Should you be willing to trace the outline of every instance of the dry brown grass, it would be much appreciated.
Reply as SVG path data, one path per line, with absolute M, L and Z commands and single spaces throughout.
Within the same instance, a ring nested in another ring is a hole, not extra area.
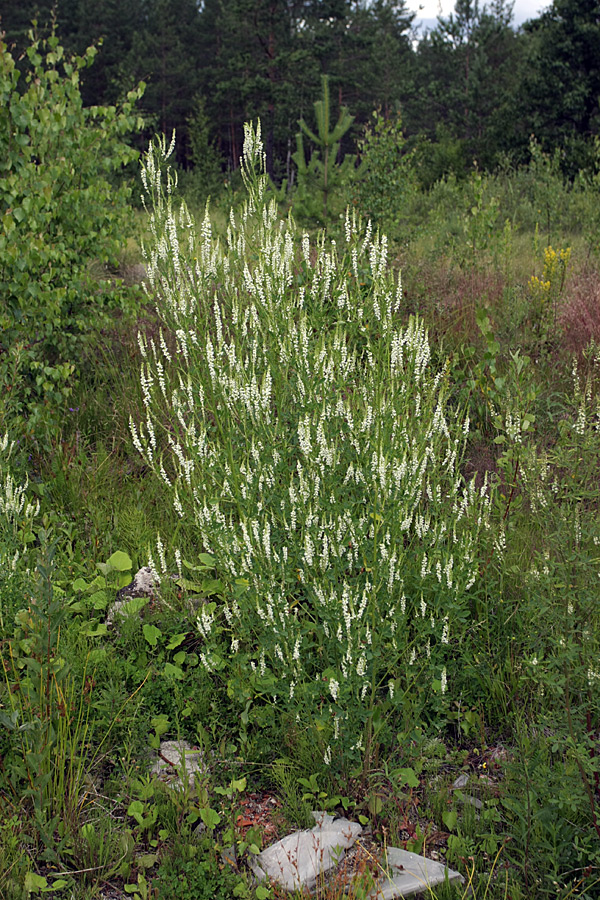
M 600 345 L 600 273 L 597 269 L 587 268 L 581 272 L 573 274 L 569 279 L 565 288 L 564 296 L 559 315 L 558 323 L 563 333 L 563 349 L 580 357 L 592 340 Z
M 462 270 L 441 258 L 436 266 L 421 267 L 418 271 L 407 272 L 405 279 L 405 298 L 412 312 L 419 310 L 427 321 L 432 342 L 443 336 L 453 342 L 477 343 L 480 337 L 476 319 L 476 310 L 483 307 L 489 310 L 492 319 L 500 318 L 505 286 L 504 278 L 500 272 L 489 268 Z

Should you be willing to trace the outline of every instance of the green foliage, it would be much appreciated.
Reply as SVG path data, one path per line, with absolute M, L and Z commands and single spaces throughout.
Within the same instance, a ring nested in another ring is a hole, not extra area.
M 558 883 L 566 890 L 574 889 L 580 881 L 579 873 L 598 862 L 597 836 L 590 828 L 589 816 L 584 813 L 585 805 L 582 783 L 571 753 L 563 754 L 559 748 L 560 740 L 550 740 L 542 734 L 533 734 L 522 722 L 518 735 L 518 753 L 504 768 L 508 791 L 501 799 L 502 825 L 511 840 L 506 842 L 504 853 L 506 859 L 521 872 L 525 890 L 542 897 L 555 898 Z
M 599 80 L 593 61 L 598 54 L 599 28 L 591 0 L 557 0 L 522 28 L 514 23 L 511 4 L 502 0 L 486 3 L 460 0 L 446 8 L 433 27 L 416 39 L 415 14 L 397 0 L 346 0 L 275 2 L 268 0 L 204 0 L 131 0 L 126 4 L 110 0 L 95 5 L 89 0 L 66 0 L 53 12 L 51 0 L 20 0 L 3 23 L 9 45 L 16 41 L 18 55 L 24 51 L 24 37 L 34 16 L 43 27 L 54 19 L 67 51 L 83 55 L 88 44 L 102 45 L 96 65 L 84 75 L 82 86 L 85 105 L 111 105 L 142 76 L 149 82 L 144 104 L 148 125 L 162 133 L 178 132 L 177 163 L 188 170 L 193 150 L 187 135 L 199 91 L 205 99 L 212 133 L 231 170 L 239 167 L 243 122 L 260 117 L 265 128 L 269 175 L 279 183 L 291 180 L 290 130 L 318 91 L 320 75 L 327 72 L 342 104 L 350 99 L 359 126 L 365 126 L 374 107 L 381 106 L 387 117 L 394 108 L 401 108 L 408 135 L 426 137 L 421 182 L 429 187 L 441 176 L 466 174 L 475 158 L 482 169 L 490 172 L 507 153 L 516 163 L 526 159 L 528 141 L 533 132 L 548 153 L 560 148 L 562 169 L 572 180 L 580 169 L 594 171 L 591 137 L 598 135 Z
M 294 770 L 294 765 L 287 759 L 276 759 L 273 765 L 272 775 L 282 802 L 282 811 L 287 820 L 300 829 L 313 827 L 314 819 L 311 814 L 311 807 L 306 801 L 300 789 L 300 783 Z
M 0 787 L 21 793 L 30 809 L 43 843 L 40 859 L 58 862 L 69 842 L 68 826 L 81 799 L 84 775 L 82 750 L 88 733 L 89 689 L 87 681 L 76 689 L 66 660 L 59 650 L 60 629 L 67 612 L 53 593 L 51 575 L 53 551 L 46 548 L 45 555 L 37 566 L 36 600 L 16 613 L 14 636 L 7 641 L 9 663 L 4 668 L 5 687 L 0 722 L 3 730 L 8 732 L 9 748 Z
M 545 150 L 552 154 L 560 148 L 562 170 L 571 178 L 578 169 L 588 166 L 589 136 L 598 133 L 598 97 L 600 90 L 600 76 L 595 67 L 587 65 L 586 60 L 594 57 L 600 46 L 600 28 L 593 5 L 586 0 L 555 0 L 527 29 L 529 38 L 526 48 L 527 65 L 523 72 L 523 88 L 528 100 L 525 109 L 532 130 L 542 142 Z
M 440 124 L 435 129 L 435 139 L 422 136 L 415 150 L 415 160 L 419 181 L 424 190 L 429 190 L 442 180 L 449 178 L 463 180 L 468 169 L 468 161 L 463 141 L 457 137 L 444 125 Z
M 182 173 L 183 177 L 182 189 L 188 198 L 193 191 L 193 201 L 199 204 L 205 202 L 208 196 L 218 192 L 223 186 L 223 160 L 211 136 L 210 121 L 207 114 L 205 97 L 199 96 L 195 99 L 192 113 L 188 119 L 188 137 L 191 148 L 190 156 L 193 169 L 189 175 Z
M 174 857 L 169 859 L 159 867 L 156 877 L 156 883 L 158 890 L 157 900 L 212 900 L 216 897 L 231 897 L 248 896 L 247 892 L 239 893 L 239 887 L 244 885 L 239 876 L 227 865 L 223 865 L 209 844 L 205 843 L 200 849 L 204 851 L 201 856 L 196 856 L 190 860 L 179 860 Z
M 520 76 L 526 51 L 525 42 L 511 27 L 512 7 L 502 0 L 486 5 L 468 0 L 456 0 L 454 10 L 446 17 L 439 17 L 435 27 L 424 36 L 415 49 L 413 84 L 406 89 L 407 99 L 402 105 L 405 117 L 411 131 L 425 136 L 428 140 L 422 149 L 421 180 L 428 187 L 441 177 L 453 174 L 460 179 L 475 159 L 484 169 L 492 168 L 499 151 L 517 147 L 530 136 L 531 127 L 514 114 L 515 97 L 521 88 Z M 529 127 L 524 139 L 523 129 Z
M 58 444 L 28 460 L 21 441 L 0 440 L 0 809 L 0 895 L 15 900 L 31 895 L 95 896 L 109 878 L 134 899 L 155 898 L 160 891 L 246 897 L 251 889 L 222 862 L 221 850 L 240 860 L 262 847 L 260 826 L 245 824 L 276 784 L 286 821 L 278 833 L 312 825 L 307 808 L 319 805 L 371 825 L 374 839 L 429 854 L 432 837 L 480 898 L 595 896 L 598 860 L 598 546 L 598 354 L 592 344 L 573 367 L 570 313 L 597 335 L 597 178 L 564 179 L 561 157 L 532 144 L 527 165 L 504 164 L 495 176 L 476 168 L 435 183 L 428 192 L 414 186 L 420 162 L 406 148 L 398 120 L 377 116 L 362 151 L 373 163 L 353 192 L 365 191 L 362 209 L 398 228 L 393 251 L 349 214 L 332 241 L 303 234 L 277 217 L 266 182 L 260 141 L 243 168 L 250 200 L 225 223 L 209 211 L 199 228 L 147 179 L 159 211 L 148 230 L 163 253 L 149 269 L 163 321 L 144 311 L 141 378 L 132 328 L 112 329 L 91 349 Z M 489 470 L 497 485 L 489 504 L 474 505 L 457 523 L 451 490 L 438 503 L 439 465 L 450 447 L 428 430 L 439 409 L 466 479 L 476 474 L 475 500 Z M 178 791 L 148 773 L 152 755 L 167 736 L 201 744 L 209 769 Z M 424 432 L 433 453 L 412 496 L 420 530 L 400 528 L 408 500 L 388 493 L 385 468 L 404 446 L 408 466 L 425 459 Z M 148 559 L 149 544 L 162 577 L 155 598 L 130 601 L 114 627 L 105 622 L 117 592 Z M 443 553 L 457 546 L 480 511 L 483 527 L 474 544 L 474 585 L 453 595 Z M 21 380 L 31 370 L 24 345 L 14 344 L 1 356 L 4 384 L 0 424 L 15 421 Z M 391 376 L 390 336 L 403 337 L 403 379 Z M 55 558 L 34 572 L 39 545 L 56 545 Z M 403 266 L 403 287 L 387 271 L 386 257 Z M 392 547 L 404 582 L 388 581 Z M 420 575 L 424 552 L 443 571 Z M 133 453 L 128 421 L 131 413 L 141 448 Z M 445 524 L 453 538 L 426 544 Z
M 339 112 L 337 123 L 331 128 L 331 111 L 328 76 L 322 76 L 322 99 L 314 102 L 315 117 L 317 125 L 316 132 L 310 129 L 303 119 L 299 120 L 301 131 L 296 134 L 297 149 L 292 157 L 297 166 L 298 183 L 294 205 L 295 212 L 323 223 L 327 222 L 333 211 L 331 207 L 332 196 L 351 180 L 360 177 L 363 167 L 356 168 L 355 159 L 348 154 L 341 163 L 338 158 L 341 140 L 351 127 L 355 117 L 350 115 L 346 107 L 342 106 Z M 306 135 L 314 147 L 307 163 L 303 136 Z
M 361 168 L 351 187 L 352 199 L 362 214 L 372 219 L 374 223 L 395 236 L 401 232 L 407 215 L 410 198 L 417 188 L 415 169 L 414 151 L 407 152 L 400 114 L 386 118 L 377 110 L 365 130 L 364 136 L 359 145 Z
M 92 63 L 97 50 L 90 47 L 82 57 L 68 57 L 54 34 L 45 41 L 35 39 L 27 49 L 25 75 L 21 74 L 6 44 L 0 42 L 0 212 L 3 227 L 0 236 L 0 291 L 2 298 L 0 353 L 0 373 L 11 394 L 8 411 L 24 435 L 42 438 L 44 430 L 56 433 L 80 363 L 82 348 L 93 331 L 105 323 L 112 309 L 132 309 L 131 295 L 105 275 L 94 275 L 91 265 L 116 266 L 131 222 L 126 208 L 131 189 L 115 182 L 115 175 L 137 155 L 124 141 L 125 136 L 141 126 L 133 107 L 143 92 L 143 85 L 131 92 L 122 107 L 83 107 L 80 92 L 80 73 Z M 19 377 L 9 374 L 16 365 Z
M 27 873 L 27 857 L 22 840 L 22 822 L 17 814 L 9 815 L 7 806 L 6 814 L 0 822 L 0 895 L 7 900 L 21 900 L 23 894 L 22 889 Z

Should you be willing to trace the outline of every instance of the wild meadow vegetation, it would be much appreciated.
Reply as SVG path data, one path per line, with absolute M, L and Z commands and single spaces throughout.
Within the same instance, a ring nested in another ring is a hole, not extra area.
M 31 44 L 24 75 L 4 44 L 0 45 L 1 200 L 0 483 L 0 897 L 12 900 L 45 894 L 58 898 L 281 898 L 277 886 L 253 886 L 244 861 L 270 841 L 310 822 L 310 809 L 326 809 L 369 824 L 384 867 L 386 845 L 442 858 L 466 876 L 465 887 L 438 890 L 435 897 L 551 898 L 600 897 L 600 519 L 598 515 L 600 311 L 598 179 L 593 168 L 569 178 L 533 138 L 526 163 L 423 182 L 421 163 L 405 144 L 401 121 L 376 113 L 361 138 L 359 167 L 339 155 L 352 116 L 331 104 L 327 79 L 298 141 L 293 191 L 268 177 L 260 123 L 245 125 L 240 185 L 205 206 L 181 197 L 170 136 L 155 139 L 141 156 L 135 188 L 120 172 L 135 156 L 125 138 L 137 129 L 135 106 L 144 85 L 121 106 L 84 107 L 78 77 L 93 55 L 71 59 L 55 37 Z M 152 758 L 163 739 L 184 739 L 204 751 L 202 776 L 176 790 L 151 775 Z M 144 565 L 158 578 L 154 597 L 131 599 L 118 618 L 106 620 L 118 590 Z M 322 900 L 343 896 L 342 885 L 322 884 Z M 368 897 L 368 872 L 349 896 Z M 251 817 L 268 798 L 271 816 Z

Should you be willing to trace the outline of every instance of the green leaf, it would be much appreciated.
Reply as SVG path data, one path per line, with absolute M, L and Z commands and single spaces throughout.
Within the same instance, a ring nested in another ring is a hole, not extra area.
M 131 599 L 123 605 L 119 611 L 120 615 L 132 616 L 137 615 L 149 602 L 149 597 L 137 597 Z
M 154 866 L 158 858 L 158 854 L 154 853 L 148 853 L 136 857 L 135 862 L 140 866 L 145 869 L 152 868 L 150 867 Z
M 101 590 L 91 595 L 89 599 L 94 609 L 99 610 L 103 610 L 107 607 L 108 603 L 108 598 L 105 591 Z
M 216 560 L 209 554 L 205 553 L 201 553 L 198 558 L 201 563 L 205 566 L 213 568 L 216 566 Z
M 187 591 L 198 592 L 202 590 L 202 585 L 196 581 L 192 581 L 183 577 L 181 577 L 176 579 L 177 586 Z
M 153 648 L 156 646 L 158 639 L 162 634 L 159 628 L 151 624 L 145 624 L 143 627 L 143 633 L 146 640 Z
M 420 781 L 412 768 L 401 768 L 395 773 L 399 779 L 401 783 L 413 788 L 419 787 Z
M 117 578 L 117 588 L 120 589 L 127 586 L 132 583 L 132 579 L 131 572 L 126 570 L 118 573 Z
M 132 561 L 128 554 L 122 551 L 115 551 L 110 557 L 107 562 L 110 567 L 114 570 L 121 572 L 132 569 Z
M 453 831 L 455 829 L 457 822 L 457 812 L 453 810 L 450 810 L 443 813 L 442 817 L 444 824 L 449 831 Z
M 20 714 L 18 710 L 13 710 L 10 714 L 4 712 L 0 709 L 0 725 L 2 725 L 9 730 L 14 730 L 17 728 L 17 724 Z
M 90 637 L 100 637 L 104 636 L 108 634 L 108 626 L 103 623 L 90 623 L 87 627 L 83 629 L 83 635 Z
M 74 613 L 82 613 L 86 609 L 86 605 L 80 601 L 70 601 L 68 604 L 70 611 Z
M 221 819 L 220 815 L 216 811 L 209 807 L 199 809 L 202 820 L 208 829 L 212 829 L 220 823 Z
M 29 892 L 37 892 L 46 889 L 48 884 L 47 880 L 44 876 L 40 876 L 33 872 L 28 872 L 25 877 L 25 889 Z
M 271 893 L 269 889 L 259 884 L 255 891 L 255 895 L 258 900 L 267 900 L 271 897 Z
M 171 638 L 166 646 L 168 650 L 174 649 L 180 645 L 187 636 L 187 632 L 185 633 L 179 633 L 175 635 Z
M 204 582 L 199 586 L 199 590 L 205 595 L 211 595 L 217 593 L 221 593 L 224 589 L 224 585 L 222 581 L 217 579 L 212 579 Z
M 130 804 L 127 810 L 127 814 L 132 817 L 141 825 L 143 822 L 143 817 L 144 807 L 143 803 L 139 800 L 133 800 Z
M 163 714 L 151 718 L 151 725 L 154 729 L 157 736 L 160 736 L 168 731 L 169 725 L 169 720 L 167 716 Z
M 201 553 L 198 558 L 201 564 L 202 565 L 195 565 L 186 560 L 183 560 L 183 566 L 191 571 L 196 571 L 200 572 L 204 571 L 208 568 L 214 568 L 216 565 L 216 560 L 210 555 L 206 553 Z
M 167 662 L 164 667 L 163 672 L 164 675 L 173 677 L 178 680 L 183 680 L 184 676 L 182 669 L 177 666 L 170 664 L 172 663 Z
M 375 794 L 372 794 L 368 801 L 368 807 L 369 811 L 373 816 L 377 816 L 381 811 L 383 807 L 383 803 L 381 797 Z

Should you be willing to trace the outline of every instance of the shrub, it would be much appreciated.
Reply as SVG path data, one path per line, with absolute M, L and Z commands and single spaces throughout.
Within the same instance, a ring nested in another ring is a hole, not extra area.
M 447 371 L 431 371 L 427 331 L 416 318 L 400 327 L 401 285 L 387 265 L 387 242 L 347 215 L 343 248 L 321 235 L 313 246 L 306 233 L 298 240 L 293 221 L 280 222 L 274 202 L 265 204 L 266 179 L 260 132 L 247 127 L 243 171 L 249 197 L 240 213 L 232 211 L 225 247 L 213 238 L 208 214 L 198 234 L 185 206 L 174 212 L 171 176 L 160 171 L 172 150 L 163 141 L 145 155 L 142 177 L 153 207 L 151 226 L 155 242 L 147 254 L 149 279 L 165 329 L 158 341 L 140 338 L 146 422 L 131 423 L 134 445 L 171 491 L 174 507 L 212 557 L 202 557 L 205 565 L 216 564 L 232 588 L 223 606 L 206 602 L 197 621 L 203 640 L 200 658 L 208 670 L 227 679 L 229 695 L 245 707 L 245 721 L 268 721 L 270 701 L 310 719 L 323 740 L 322 752 L 327 763 L 345 738 L 344 759 L 368 762 L 375 735 L 387 716 L 404 709 L 409 694 L 432 713 L 452 679 L 450 649 L 469 617 L 479 542 L 488 522 L 489 492 L 463 480 L 459 465 L 469 425 L 447 402 Z M 167 569 L 166 553 L 159 536 L 155 569 Z
M 418 190 L 415 168 L 414 151 L 406 152 L 406 140 L 403 134 L 400 115 L 387 119 L 377 110 L 366 128 L 360 144 L 362 167 L 361 177 L 356 180 L 351 189 L 352 198 L 362 213 L 370 218 L 388 233 L 397 234 L 402 226 L 407 231 L 408 200 L 413 199 Z
M 0 214 L 3 222 L 0 237 L 0 292 L 3 300 L 0 315 L 0 378 L 11 383 L 18 398 L 12 397 L 12 411 L 24 431 L 41 432 L 41 425 L 55 429 L 72 383 L 83 344 L 93 329 L 101 325 L 111 307 L 123 307 L 127 294 L 115 283 L 91 275 L 91 261 L 114 266 L 128 230 L 127 202 L 132 189 L 115 181 L 116 174 L 138 154 L 124 142 L 124 137 L 142 124 L 134 113 L 134 103 L 142 95 L 143 85 L 130 93 L 121 108 L 101 107 L 83 108 L 79 82 L 81 70 L 92 63 L 96 50 L 90 47 L 82 57 L 67 57 L 55 34 L 44 40 L 33 40 L 27 51 L 23 77 L 5 43 L 0 40 Z M 20 380 L 11 380 L 14 350 L 19 350 Z

